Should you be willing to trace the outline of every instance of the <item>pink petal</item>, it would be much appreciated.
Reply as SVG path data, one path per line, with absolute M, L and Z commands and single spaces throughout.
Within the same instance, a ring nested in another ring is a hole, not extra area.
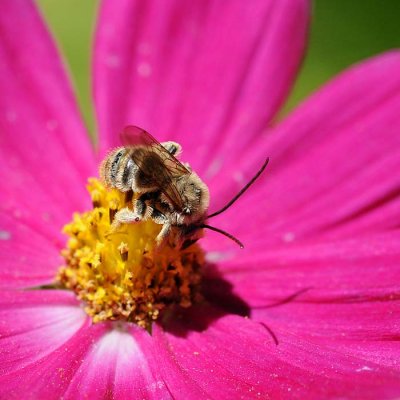
M 152 369 L 157 369 L 154 360 L 150 358 L 150 354 L 145 354 L 141 347 L 148 348 L 152 345 L 149 333 L 134 327 L 129 333 L 121 324 L 121 329 L 117 328 L 109 331 L 94 345 L 72 380 L 68 390 L 65 394 L 65 399 L 76 399 L 80 397 L 94 399 L 103 399 L 109 396 L 116 399 L 165 399 L 170 398 L 169 393 L 162 380 L 156 378 L 153 374 Z
M 232 316 L 222 316 L 206 308 L 195 315 L 191 312 L 180 320 L 174 319 L 173 323 L 164 331 L 159 328 L 155 330 L 154 338 L 158 343 L 160 366 L 166 382 L 173 396 L 177 398 L 211 398 L 226 399 L 243 397 L 248 398 L 305 398 L 310 399 L 333 398 L 359 399 L 394 398 L 400 394 L 400 374 L 391 369 L 348 353 L 335 350 L 336 342 L 322 344 L 314 342 L 312 338 L 292 333 L 286 330 L 275 330 L 280 340 L 277 346 L 265 327 L 248 319 Z
M 266 281 L 260 287 L 268 298 L 276 299 L 291 294 L 295 290 L 311 287 L 317 299 L 322 300 L 336 299 L 336 296 L 351 297 L 359 293 L 371 298 L 384 297 L 397 288 L 400 271 L 400 266 L 396 263 L 400 255 L 400 250 L 398 244 L 400 240 L 400 230 L 396 230 L 374 235 L 365 235 L 350 239 L 294 242 L 290 244 L 270 247 L 253 252 L 247 252 L 240 257 L 219 261 L 218 268 L 224 279 L 234 278 L 239 284 L 245 279 L 249 282 L 254 281 L 252 291 L 245 287 L 244 292 L 251 296 L 258 296 L 253 290 L 259 283 L 257 276 Z M 208 277 L 215 277 L 216 273 L 211 267 L 208 271 Z M 357 272 L 362 270 L 362 279 Z
M 256 254 L 222 263 L 220 267 L 226 287 L 230 287 L 230 291 L 250 308 L 252 318 L 264 322 L 271 327 L 309 338 L 313 341 L 327 345 L 334 342 L 337 350 L 399 370 L 398 360 L 400 356 L 398 341 L 400 334 L 400 295 L 398 284 L 400 278 L 399 251 L 400 231 L 372 236 L 363 236 L 359 238 L 328 242 L 300 243 L 267 249 Z M 205 286 L 209 300 L 222 306 L 229 302 L 228 291 L 222 292 L 220 280 L 211 270 Z
M 74 295 L 66 291 L 11 291 L 2 293 L 0 303 L 0 362 L 1 366 L 0 383 L 0 397 L 7 393 L 8 398 L 25 398 L 28 394 L 34 398 L 57 398 L 74 399 L 83 397 L 103 399 L 108 396 L 120 399 L 130 399 L 134 396 L 149 399 L 170 398 L 169 392 L 159 374 L 152 352 L 152 338 L 147 332 L 136 327 L 128 331 L 126 325 L 95 324 L 91 325 L 89 318 L 78 305 Z
M 53 282 L 58 269 L 63 263 L 60 253 L 61 242 L 54 237 L 53 241 L 28 225 L 18 221 L 3 212 L 0 212 L 0 288 L 31 287 L 37 285 L 44 284 Z
M 266 243 L 290 241 L 317 234 L 353 235 L 357 232 L 373 231 L 396 226 L 398 217 L 398 181 L 393 174 L 400 168 L 400 115 L 398 111 L 400 104 L 400 52 L 394 51 L 362 63 L 344 73 L 314 95 L 294 112 L 292 116 L 275 129 L 256 147 L 243 152 L 243 164 L 240 159 L 211 185 L 218 189 L 211 194 L 216 198 L 225 200 L 227 193 L 236 191 L 239 185 L 233 184 L 228 188 L 219 182 L 229 182 L 233 175 L 245 181 L 247 176 L 255 172 L 267 155 L 271 157 L 270 165 L 264 175 L 246 195 L 246 199 L 237 204 L 235 217 L 231 219 L 228 212 L 221 219 L 221 226 L 236 234 L 240 231 L 242 239 L 249 238 L 248 242 L 259 241 L 259 247 L 265 247 Z
M 51 38 L 33 3 L 27 0 L 4 0 L 2 4 L 2 11 L 0 17 L 0 90 L 2 94 L 0 98 L 0 158 L 5 161 L 0 164 L 0 178 L 4 184 L 0 196 L 1 209 L 18 219 L 28 221 L 53 235 L 59 232 L 62 225 L 70 217 L 71 213 L 89 204 L 85 188 L 86 178 L 95 172 L 94 156 L 85 129 L 81 121 L 70 86 L 59 56 Z
M 14 291 L 1 293 L 0 310 L 0 341 L 1 355 L 0 398 L 25 398 L 29 395 L 33 398 L 60 398 L 91 344 L 104 329 L 100 325 L 92 328 L 85 313 L 77 305 L 72 293 L 60 291 L 36 291 L 18 292 Z
M 117 3 L 110 1 L 103 2 L 97 34 L 95 54 L 95 96 L 100 130 L 102 150 L 117 145 L 118 132 L 127 124 L 134 124 L 146 128 L 159 139 L 176 139 L 183 144 L 186 160 L 191 162 L 196 170 L 203 171 L 219 148 L 234 159 L 240 149 L 261 131 L 275 114 L 287 94 L 303 54 L 307 29 L 309 6 L 306 0 L 275 1 L 267 0 L 252 2 L 251 6 L 241 1 L 219 2 L 194 1 L 189 2 L 173 1 L 158 1 L 146 2 L 125 0 Z

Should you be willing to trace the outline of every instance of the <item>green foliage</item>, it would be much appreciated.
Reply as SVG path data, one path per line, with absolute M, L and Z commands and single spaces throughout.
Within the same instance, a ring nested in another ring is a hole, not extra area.
M 98 0 L 38 0 L 39 5 L 50 26 L 51 30 L 55 36 L 70 72 L 77 91 L 78 99 L 84 118 L 91 133 L 94 138 L 94 124 L 93 109 L 91 91 L 91 67 L 92 45 L 92 35 L 94 31 Z
M 368 57 L 372 56 L 393 48 L 400 47 L 400 0 L 315 0 L 310 35 L 310 42 L 301 73 L 291 97 L 288 102 L 286 109 L 291 108 L 307 95 L 329 79 L 350 65 Z

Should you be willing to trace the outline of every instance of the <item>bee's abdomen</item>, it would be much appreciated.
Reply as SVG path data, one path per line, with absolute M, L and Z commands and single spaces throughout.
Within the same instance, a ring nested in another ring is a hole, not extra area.
M 127 191 L 131 189 L 132 185 L 132 177 L 134 166 L 134 164 L 130 156 L 131 150 L 126 148 L 117 148 L 108 155 L 103 162 L 100 169 L 100 176 L 107 186 L 116 188 L 122 191 Z

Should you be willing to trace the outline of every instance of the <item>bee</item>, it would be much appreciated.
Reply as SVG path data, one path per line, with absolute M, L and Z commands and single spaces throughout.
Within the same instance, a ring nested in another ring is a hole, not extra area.
M 121 134 L 121 139 L 124 146 L 114 149 L 105 157 L 100 167 L 100 177 L 107 187 L 115 188 L 128 194 L 135 194 L 132 203 L 132 209 L 127 207 L 120 210 L 114 215 L 113 228 L 117 227 L 121 224 L 132 223 L 150 219 L 163 226 L 155 240 L 160 247 L 169 235 L 172 227 L 179 227 L 185 248 L 197 240 L 191 239 L 196 231 L 202 228 L 207 228 L 218 232 L 230 238 L 243 247 L 242 243 L 230 234 L 219 229 L 205 224 L 207 219 L 217 215 L 224 211 L 237 200 L 258 177 L 268 164 L 268 158 L 258 173 L 225 207 L 211 215 L 207 216 L 210 199 L 208 187 L 192 169 L 189 164 L 180 162 L 178 158 L 181 152 L 181 147 L 178 143 L 171 141 L 160 143 L 146 131 L 136 126 L 127 126 Z

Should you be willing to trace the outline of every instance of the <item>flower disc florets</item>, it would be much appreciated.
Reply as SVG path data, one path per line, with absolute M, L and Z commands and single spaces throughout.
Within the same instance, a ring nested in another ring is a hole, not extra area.
M 178 227 L 173 229 L 169 238 L 162 248 L 157 247 L 155 239 L 162 227 L 151 220 L 132 224 L 124 224 L 116 228 L 112 227 L 113 216 L 119 209 L 129 206 L 132 202 L 125 194 L 115 189 L 108 190 L 96 179 L 90 179 L 88 189 L 92 197 L 93 209 L 87 212 L 74 214 L 73 221 L 64 227 L 64 232 L 70 237 L 66 248 L 62 252 L 66 264 L 60 268 L 57 279 L 62 286 L 75 292 L 78 298 L 84 302 L 86 311 L 92 318 L 94 322 L 109 320 L 124 320 L 134 322 L 140 326 L 147 328 L 159 317 L 162 310 L 168 305 L 177 304 L 183 307 L 188 307 L 200 298 L 199 291 L 201 276 L 200 270 L 204 260 L 204 254 L 198 245 L 194 244 L 182 250 Z

